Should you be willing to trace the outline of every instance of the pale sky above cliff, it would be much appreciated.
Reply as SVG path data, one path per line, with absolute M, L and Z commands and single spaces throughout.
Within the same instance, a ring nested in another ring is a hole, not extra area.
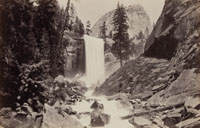
M 118 2 L 119 2 L 127 6 L 129 5 L 138 4 L 142 5 L 146 11 L 149 16 L 152 23 L 155 22 L 156 22 L 162 11 L 164 3 L 165 0 L 76 0 L 77 1 L 73 3 L 75 3 L 75 7 L 77 11 L 78 16 L 80 17 L 83 23 L 86 23 L 88 19 L 89 20 L 90 20 L 92 25 L 103 15 L 107 12 L 108 12 L 116 8 Z M 67 0 L 58 0 L 61 5 L 66 5 Z M 72 0 L 72 1 L 76 1 L 74 0 Z

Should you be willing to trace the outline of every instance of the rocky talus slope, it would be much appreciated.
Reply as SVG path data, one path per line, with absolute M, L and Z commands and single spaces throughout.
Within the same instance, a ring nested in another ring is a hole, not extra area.
M 120 69 L 113 74 L 104 82 L 102 86 L 96 89 L 96 95 L 101 94 L 112 95 L 119 92 L 127 94 L 131 103 L 133 104 L 133 113 L 123 119 L 130 119 L 130 123 L 139 128 L 143 127 L 148 128 L 163 128 L 167 127 L 172 128 L 200 128 L 200 97 L 200 31 L 200 0 L 178 0 L 174 1 L 170 0 L 166 0 L 164 8 L 162 13 L 145 45 L 145 51 L 144 55 L 132 61 L 127 63 Z

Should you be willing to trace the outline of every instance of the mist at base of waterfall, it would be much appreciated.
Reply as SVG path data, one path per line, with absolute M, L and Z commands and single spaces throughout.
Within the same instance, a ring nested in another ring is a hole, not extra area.
M 89 113 L 93 111 L 94 110 L 90 108 L 93 103 L 95 100 L 104 105 L 104 113 L 110 115 L 111 117 L 109 124 L 104 126 L 105 127 L 97 127 L 100 128 L 133 128 L 133 125 L 132 125 L 126 120 L 121 119 L 121 117 L 128 115 L 130 112 L 130 110 L 126 108 L 124 108 L 122 104 L 119 101 L 115 100 L 109 100 L 105 97 L 107 96 L 92 96 L 93 90 L 89 90 L 85 95 L 90 101 L 82 100 L 81 102 L 77 102 L 76 104 L 71 106 L 73 110 L 77 111 L 79 113 Z M 93 128 L 90 126 L 90 122 L 91 118 L 90 115 L 88 115 L 82 114 L 80 119 L 79 120 L 82 124 L 82 125 L 87 127 L 88 128 Z

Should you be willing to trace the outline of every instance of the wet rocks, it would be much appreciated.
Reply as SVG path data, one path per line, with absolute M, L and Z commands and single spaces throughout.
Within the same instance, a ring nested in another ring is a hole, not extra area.
M 99 101 L 94 101 L 90 108 L 94 109 L 90 114 L 91 118 L 90 125 L 93 127 L 101 127 L 107 125 L 105 124 L 109 124 L 111 116 L 110 118 L 110 115 L 106 114 L 102 111 L 104 111 L 104 105 L 98 102 Z
M 92 127 L 99 127 L 104 126 L 110 122 L 110 115 L 103 113 L 102 110 L 98 109 L 94 110 L 91 114 L 91 122 L 90 122 Z
M 99 109 L 103 110 L 104 109 L 104 105 L 96 101 L 94 101 L 94 102 L 91 106 L 90 108 L 93 109 Z

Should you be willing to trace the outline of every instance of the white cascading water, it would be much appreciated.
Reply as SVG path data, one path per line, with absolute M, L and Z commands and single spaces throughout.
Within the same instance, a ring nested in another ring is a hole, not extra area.
M 96 84 L 100 83 L 104 80 L 105 70 L 104 50 L 104 43 L 103 39 L 93 37 L 86 35 L 84 35 L 85 44 L 86 62 L 86 79 L 87 83 L 91 85 L 92 84 Z
M 86 82 L 87 86 L 90 87 L 94 84 L 99 84 L 103 82 L 104 80 L 105 75 L 105 71 L 104 62 L 105 64 L 104 57 L 104 41 L 101 39 L 85 35 L 84 37 L 85 43 L 86 64 L 86 74 L 85 79 L 83 76 L 82 80 Z M 121 117 L 129 114 L 130 110 L 131 109 L 124 108 L 118 101 L 114 100 L 111 101 L 107 100 L 106 96 L 102 96 L 96 97 L 91 95 L 93 90 L 89 90 L 85 95 L 88 99 L 94 99 L 103 104 L 104 106 L 104 111 L 105 113 L 110 115 L 111 119 L 109 124 L 104 126 L 105 127 L 97 127 L 100 128 L 130 128 L 134 127 L 127 121 L 129 120 L 122 120 Z M 93 111 L 90 107 L 94 101 L 90 101 L 82 100 L 81 102 L 77 102 L 76 104 L 71 106 L 73 110 L 77 111 L 78 113 L 91 112 Z M 80 119 L 79 120 L 82 124 L 82 125 L 87 127 L 88 128 L 92 128 L 90 125 L 90 121 L 91 119 L 89 115 L 82 115 Z

